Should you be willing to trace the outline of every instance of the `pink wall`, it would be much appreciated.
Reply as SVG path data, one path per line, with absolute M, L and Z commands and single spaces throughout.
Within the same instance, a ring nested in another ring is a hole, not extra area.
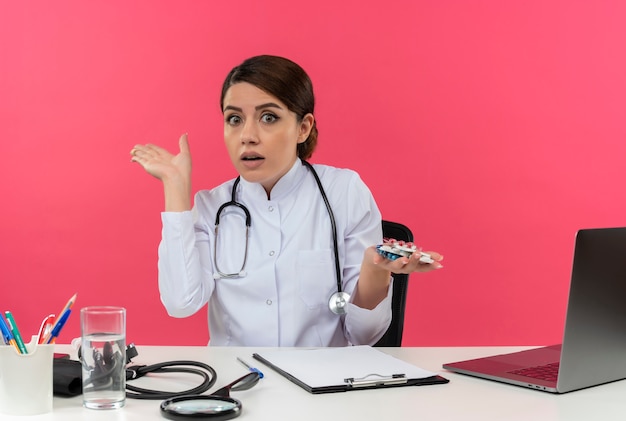
M 122 305 L 128 308 L 128 340 L 141 344 L 203 344 L 207 343 L 206 310 L 189 319 L 169 319 L 160 303 L 156 283 L 156 249 L 160 236 L 161 189 L 157 181 L 129 162 L 128 152 L 135 143 L 151 142 L 174 148 L 180 133 L 188 132 L 194 158 L 196 189 L 210 187 L 234 175 L 222 143 L 222 121 L 218 103 L 220 84 L 228 70 L 248 56 L 265 53 L 289 56 L 310 73 L 317 91 L 320 146 L 312 161 L 356 169 L 371 188 L 386 218 L 409 224 L 422 246 L 444 253 L 444 270 L 411 279 L 404 345 L 544 344 L 560 341 L 575 230 L 582 227 L 626 225 L 626 196 L 623 191 L 626 126 L 626 3 L 619 1 L 498 1 L 407 0 L 377 3 L 321 1 L 304 4 L 287 0 L 224 2 L 132 1 L 13 2 L 4 4 L 0 16 L 0 132 L 2 140 L 0 174 L 0 310 L 12 310 L 24 335 L 35 333 L 44 315 L 58 311 L 73 293 L 78 292 L 77 307 L 99 304 Z M 65 343 L 79 335 L 79 318 L 74 314 L 59 341 Z

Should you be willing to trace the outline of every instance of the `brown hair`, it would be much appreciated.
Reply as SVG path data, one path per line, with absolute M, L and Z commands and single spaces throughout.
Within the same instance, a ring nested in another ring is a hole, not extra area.
M 262 55 L 249 58 L 231 70 L 223 83 L 220 101 L 220 107 L 223 111 L 223 103 L 225 95 L 229 88 L 236 83 L 247 82 L 274 96 L 286 105 L 288 109 L 296 114 L 298 121 L 302 121 L 305 115 L 309 113 L 313 114 L 315 102 L 311 80 L 304 70 L 294 62 L 282 57 L 267 55 Z M 311 157 L 317 144 L 318 131 L 315 120 L 310 133 L 305 141 L 297 145 L 297 153 L 299 158 L 306 160 Z

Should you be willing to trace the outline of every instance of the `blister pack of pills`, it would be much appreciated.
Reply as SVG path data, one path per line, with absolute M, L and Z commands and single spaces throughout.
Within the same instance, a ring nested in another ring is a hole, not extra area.
M 379 254 L 390 260 L 395 260 L 401 257 L 411 257 L 415 252 L 420 254 L 419 262 L 427 264 L 435 262 L 429 254 L 419 251 L 416 246 L 411 242 L 398 241 L 394 239 L 384 239 L 384 243 L 379 245 L 376 247 Z

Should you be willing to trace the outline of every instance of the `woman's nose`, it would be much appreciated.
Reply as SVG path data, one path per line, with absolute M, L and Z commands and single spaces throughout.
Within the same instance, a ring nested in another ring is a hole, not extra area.
M 258 143 L 258 134 L 257 127 L 254 121 L 249 120 L 244 123 L 241 133 L 241 142 L 245 144 L 246 143 Z

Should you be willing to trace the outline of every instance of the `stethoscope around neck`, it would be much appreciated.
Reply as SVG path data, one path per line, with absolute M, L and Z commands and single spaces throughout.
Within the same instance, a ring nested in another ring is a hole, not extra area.
M 227 278 L 234 278 L 246 276 L 245 266 L 247 260 L 249 240 L 249 231 L 251 224 L 251 216 L 249 211 L 246 206 L 236 201 L 236 191 L 240 181 L 238 176 L 233 185 L 231 192 L 231 200 L 221 205 L 218 209 L 215 221 L 215 234 L 213 252 L 213 260 L 215 271 L 213 275 L 214 279 Z M 244 258 L 240 270 L 234 273 L 227 273 L 223 272 L 219 269 L 217 255 L 217 243 L 220 220 L 220 216 L 224 209 L 230 206 L 234 206 L 239 208 L 243 211 L 245 215 L 246 235 L 244 253 Z M 311 164 L 306 161 L 302 160 L 302 163 L 309 168 L 315 179 L 329 215 L 332 229 L 334 257 L 337 287 L 337 292 L 333 293 L 329 299 L 328 303 L 330 311 L 338 315 L 345 314 L 347 305 L 350 299 L 350 295 L 342 290 L 341 273 L 338 251 L 338 245 L 336 224 L 333 212 L 321 182 L 317 173 Z

